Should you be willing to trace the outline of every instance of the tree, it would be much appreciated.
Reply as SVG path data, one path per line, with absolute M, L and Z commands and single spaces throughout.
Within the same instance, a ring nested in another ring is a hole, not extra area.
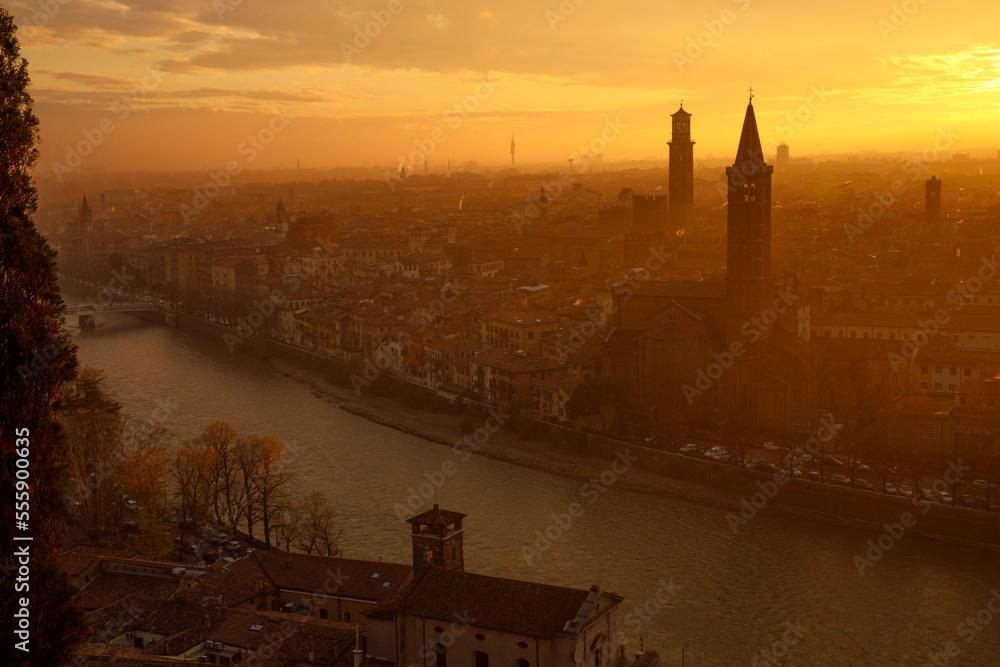
M 213 473 L 217 464 L 218 454 L 212 446 L 208 445 L 197 447 L 192 443 L 178 450 L 171 461 L 170 475 L 175 485 L 175 497 L 181 509 L 181 542 L 183 543 L 187 527 L 197 528 L 213 516 L 213 506 L 217 498 Z
M 251 438 L 260 452 L 258 467 L 252 481 L 258 493 L 260 514 L 265 544 L 271 547 L 271 535 L 276 519 L 281 513 L 286 496 L 286 487 L 291 478 L 291 474 L 284 460 L 283 446 L 278 438 L 267 436 Z
M 30 176 L 38 157 L 38 120 L 34 114 L 26 61 L 21 57 L 13 19 L 6 9 L 0 6 L 0 406 L 3 458 L 0 488 L 30 495 L 31 577 L 31 638 L 24 652 L 13 645 L 20 639 L 10 626 L 20 595 L 14 593 L 15 576 L 0 584 L 0 615 L 4 620 L 2 655 L 13 665 L 63 664 L 84 633 L 83 613 L 74 603 L 71 588 L 58 567 L 58 554 L 66 519 L 61 493 L 65 476 L 65 452 L 61 429 L 55 417 L 59 407 L 59 387 L 74 375 L 77 363 L 74 348 L 63 331 L 63 305 L 56 280 L 55 253 L 34 227 L 32 216 L 37 208 L 37 194 Z M 0 515 L 0 539 L 7 550 L 15 534 L 15 513 L 7 507 Z M 29 461 L 29 479 L 15 479 L 16 458 Z
M 746 412 L 738 409 L 730 413 L 726 418 L 723 425 L 724 431 L 727 437 L 726 439 L 736 456 L 736 461 L 741 468 L 746 462 L 747 455 L 756 445 L 756 439 L 752 421 Z
M 210 469 L 212 484 L 212 499 L 215 516 L 226 524 L 230 530 L 234 530 L 245 510 L 245 497 L 241 471 L 236 451 L 239 435 L 235 428 L 229 423 L 220 421 L 211 423 L 197 439 L 200 444 L 213 449 L 216 455 Z
M 129 496 L 135 503 L 134 515 L 135 521 L 134 529 L 127 525 L 120 535 L 116 546 L 133 550 L 148 558 L 158 559 L 169 553 L 173 545 L 170 524 L 164 518 L 166 506 L 162 483 L 169 460 L 154 443 L 145 442 L 138 445 L 119 468 L 116 474 L 116 480 L 123 494 Z
M 339 553 L 338 542 L 342 532 L 335 524 L 336 513 L 331 503 L 322 492 L 315 492 L 305 497 L 299 504 L 298 508 L 301 513 L 302 529 L 295 546 L 309 554 L 315 549 L 318 554 L 330 556 L 335 556 Z

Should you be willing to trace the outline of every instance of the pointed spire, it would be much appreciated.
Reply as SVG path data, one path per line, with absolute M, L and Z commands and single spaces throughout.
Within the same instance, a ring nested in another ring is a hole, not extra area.
M 748 105 L 745 117 L 735 163 L 737 165 L 749 163 L 749 164 L 760 165 L 764 165 L 763 153 L 752 103 L 752 97 Z
M 81 208 L 81 212 L 89 212 L 90 208 L 85 194 L 83 197 Z

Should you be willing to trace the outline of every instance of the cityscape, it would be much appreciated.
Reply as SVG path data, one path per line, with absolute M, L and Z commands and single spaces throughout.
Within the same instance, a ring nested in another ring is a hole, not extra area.
M 5 500 L 0 575 L 9 664 L 159 667 L 183 662 L 284 667 L 795 665 L 1000 665 L 1000 280 L 999 52 L 978 11 L 915 2 L 855 7 L 866 19 L 829 18 L 786 1 L 781 10 L 741 0 L 671 12 L 641 1 L 624 16 L 596 0 L 472 7 L 450 2 L 181 3 L 176 7 L 66 0 L 20 2 L 0 10 L 0 246 Z M 650 47 L 650 27 L 661 26 L 671 43 Z

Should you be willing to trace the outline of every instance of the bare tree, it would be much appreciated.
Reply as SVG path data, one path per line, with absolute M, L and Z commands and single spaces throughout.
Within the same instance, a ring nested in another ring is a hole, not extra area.
M 315 552 L 329 556 L 334 556 L 339 553 L 338 542 L 342 532 L 335 524 L 336 514 L 332 504 L 322 492 L 315 492 L 305 497 L 300 504 L 300 510 L 303 516 L 303 529 L 295 546 L 307 553 Z

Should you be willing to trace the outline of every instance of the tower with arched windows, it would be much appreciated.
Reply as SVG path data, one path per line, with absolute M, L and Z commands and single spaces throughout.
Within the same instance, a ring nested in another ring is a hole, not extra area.
M 733 166 L 726 169 L 728 185 L 727 242 L 727 341 L 740 341 L 742 327 L 761 315 L 774 299 L 771 277 L 771 177 L 773 166 L 765 164 L 751 97 L 747 108 L 736 158 Z
M 669 218 L 672 231 L 689 228 L 693 215 L 694 178 L 693 173 L 693 146 L 695 142 L 691 141 L 690 113 L 684 110 L 682 103 L 680 109 L 672 115 L 672 135 L 669 144 Z
M 418 571 L 430 563 L 453 570 L 464 571 L 463 542 L 463 530 L 462 521 L 467 515 L 455 511 L 441 510 L 436 503 L 433 508 L 407 520 L 412 526 L 411 538 L 414 570 Z

